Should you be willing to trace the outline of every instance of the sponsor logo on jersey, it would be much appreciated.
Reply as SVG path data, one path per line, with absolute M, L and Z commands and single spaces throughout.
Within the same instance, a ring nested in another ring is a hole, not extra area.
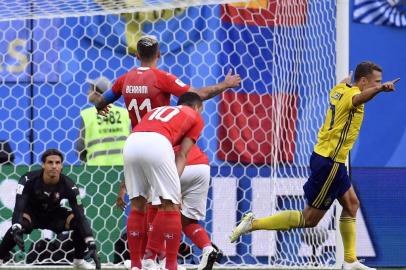
M 131 94 L 148 94 L 148 87 L 144 85 L 126 85 L 126 93 Z
M 340 100 L 343 95 L 344 94 L 336 92 L 330 97 L 337 100 Z

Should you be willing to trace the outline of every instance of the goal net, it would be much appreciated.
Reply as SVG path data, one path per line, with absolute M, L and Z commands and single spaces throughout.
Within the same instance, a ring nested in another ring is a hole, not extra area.
M 95 234 L 103 265 L 121 263 L 128 256 L 121 240 L 125 227 L 126 215 L 114 207 L 119 182 L 123 178 L 122 167 L 88 166 L 81 163 L 76 148 L 80 126 L 80 111 L 92 105 L 87 101 L 88 81 L 104 76 L 112 81 L 138 64 L 134 55 L 136 43 L 143 33 L 158 37 L 161 48 L 159 68 L 169 71 L 196 88 L 220 82 L 230 69 L 242 76 L 242 86 L 205 102 L 203 115 L 205 120 L 204 136 L 197 142 L 209 157 L 212 177 L 208 199 L 207 217 L 204 223 L 214 243 L 222 249 L 225 255 L 220 264 L 224 267 L 334 267 L 338 261 L 336 208 L 335 204 L 316 228 L 291 230 L 286 232 L 260 231 L 241 237 L 237 243 L 230 243 L 228 239 L 230 233 L 246 212 L 253 211 L 256 216 L 266 216 L 285 209 L 302 209 L 304 205 L 302 186 L 309 174 L 308 161 L 327 107 L 329 89 L 336 83 L 336 1 L 304 0 L 259 0 L 246 2 L 211 0 L 122 0 L 118 1 L 100 0 L 81 1 L 80 0 L 1 1 L 0 6 L 0 76 L 0 138 L 10 144 L 15 158 L 13 164 L 0 166 L 0 237 L 10 228 L 17 181 L 22 174 L 40 164 L 40 156 L 46 148 L 58 148 L 66 155 L 64 173 L 74 179 L 80 188 L 83 203 Z M 25 239 L 25 252 L 14 249 L 7 261 L 11 264 L 63 264 L 72 261 L 72 246 L 67 235 L 57 235 L 45 230 L 38 230 Z M 180 262 L 196 266 L 202 252 L 185 239 L 191 250 L 180 254 Z M 6 148 L 2 146 L 0 150 L 7 153 Z

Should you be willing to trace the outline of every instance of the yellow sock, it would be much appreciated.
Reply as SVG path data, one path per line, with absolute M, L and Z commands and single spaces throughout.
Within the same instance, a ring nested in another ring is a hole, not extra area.
M 296 228 L 305 227 L 305 224 L 302 212 L 301 211 L 288 210 L 282 211 L 274 215 L 262 218 L 255 219 L 252 224 L 252 230 L 287 230 L 292 228 Z
M 344 261 L 349 263 L 354 262 L 357 260 L 356 253 L 356 220 L 355 218 L 347 217 L 341 217 L 339 226 L 344 248 Z

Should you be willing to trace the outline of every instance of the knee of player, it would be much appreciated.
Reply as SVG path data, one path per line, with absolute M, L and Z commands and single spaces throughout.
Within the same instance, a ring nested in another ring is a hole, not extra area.
M 182 214 L 181 217 L 182 228 L 184 228 L 191 224 L 197 224 L 198 222 L 197 220 L 193 219 L 187 217 Z
M 147 199 L 142 196 L 138 196 L 134 198 L 133 198 L 130 200 L 131 210 L 135 210 L 141 212 L 146 212 L 147 204 Z
M 352 204 L 355 211 L 357 211 L 359 209 L 360 205 L 360 200 L 359 202 L 358 198 L 354 198 L 352 201 Z
M 309 228 L 316 227 L 324 215 L 319 212 L 320 211 L 315 212 L 315 210 L 311 208 L 306 208 L 303 212 L 304 225 L 300 227 Z
M 357 198 L 353 198 L 350 202 L 350 204 L 346 207 L 347 212 L 349 212 L 351 216 L 355 217 L 358 210 L 360 206 L 360 202 Z
M 318 219 L 314 217 L 308 217 L 304 219 L 306 220 L 305 221 L 304 228 L 309 228 L 316 227 L 318 224 L 320 220 L 321 219 Z
M 161 197 L 160 196 L 161 204 L 159 207 L 160 210 L 165 211 L 179 211 L 180 209 L 180 205 L 174 203 L 170 200 L 166 199 L 164 199 Z

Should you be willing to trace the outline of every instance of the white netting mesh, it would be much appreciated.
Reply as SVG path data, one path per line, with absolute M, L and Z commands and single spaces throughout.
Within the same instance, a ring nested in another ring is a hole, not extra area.
M 308 161 L 327 106 L 328 91 L 335 82 L 335 39 L 336 1 L 303 0 L 253 1 L 246 3 L 230 3 L 236 1 L 203 1 L 174 1 L 1 1 L 0 6 L 0 63 L 0 119 L 1 123 L 0 138 L 9 142 L 15 155 L 15 166 L 1 166 L 1 221 L 0 228 L 3 235 L 10 225 L 14 196 L 12 192 L 20 175 L 39 162 L 40 155 L 47 148 L 58 148 L 66 154 L 65 172 L 76 180 L 82 191 L 84 204 L 98 243 L 103 264 L 121 261 L 114 254 L 114 246 L 125 226 L 122 213 L 113 207 L 118 183 L 122 178 L 121 167 L 97 167 L 81 166 L 75 144 L 79 135 L 79 115 L 81 110 L 91 105 L 87 102 L 88 80 L 104 76 L 113 81 L 137 64 L 133 55 L 136 41 L 144 33 L 156 35 L 161 43 L 161 59 L 159 67 L 172 73 L 195 87 L 209 85 L 220 81 L 230 68 L 241 75 L 242 87 L 205 103 L 204 117 L 206 124 L 203 137 L 198 143 L 210 158 L 213 179 L 210 191 L 206 226 L 214 241 L 226 253 L 222 263 L 228 266 L 263 265 L 300 267 L 306 265 L 332 266 L 335 262 L 335 235 L 336 231 L 333 208 L 317 229 L 285 232 L 256 232 L 243 238 L 236 244 L 229 244 L 228 235 L 245 212 L 251 209 L 260 217 L 282 209 L 303 208 L 302 185 L 308 174 Z M 11 261 L 43 262 L 44 257 L 61 262 L 70 256 L 48 248 L 41 255 L 34 249 L 30 257 L 18 251 Z M 184 263 L 197 264 L 201 252 L 193 246 L 193 252 L 184 258 Z M 41 237 L 37 231 L 26 242 L 27 253 L 31 244 Z
M 0 21 L 4 21 L 18 19 L 34 19 L 51 18 L 72 17 L 98 15 L 106 15 L 137 12 L 153 12 L 157 13 L 159 10 L 193 6 L 237 2 L 237 0 L 156 0 L 120 0 L 116 1 L 106 0 L 89 0 L 85 1 L 79 0 L 57 0 L 53 1 L 45 0 L 5 0 L 0 2 Z

